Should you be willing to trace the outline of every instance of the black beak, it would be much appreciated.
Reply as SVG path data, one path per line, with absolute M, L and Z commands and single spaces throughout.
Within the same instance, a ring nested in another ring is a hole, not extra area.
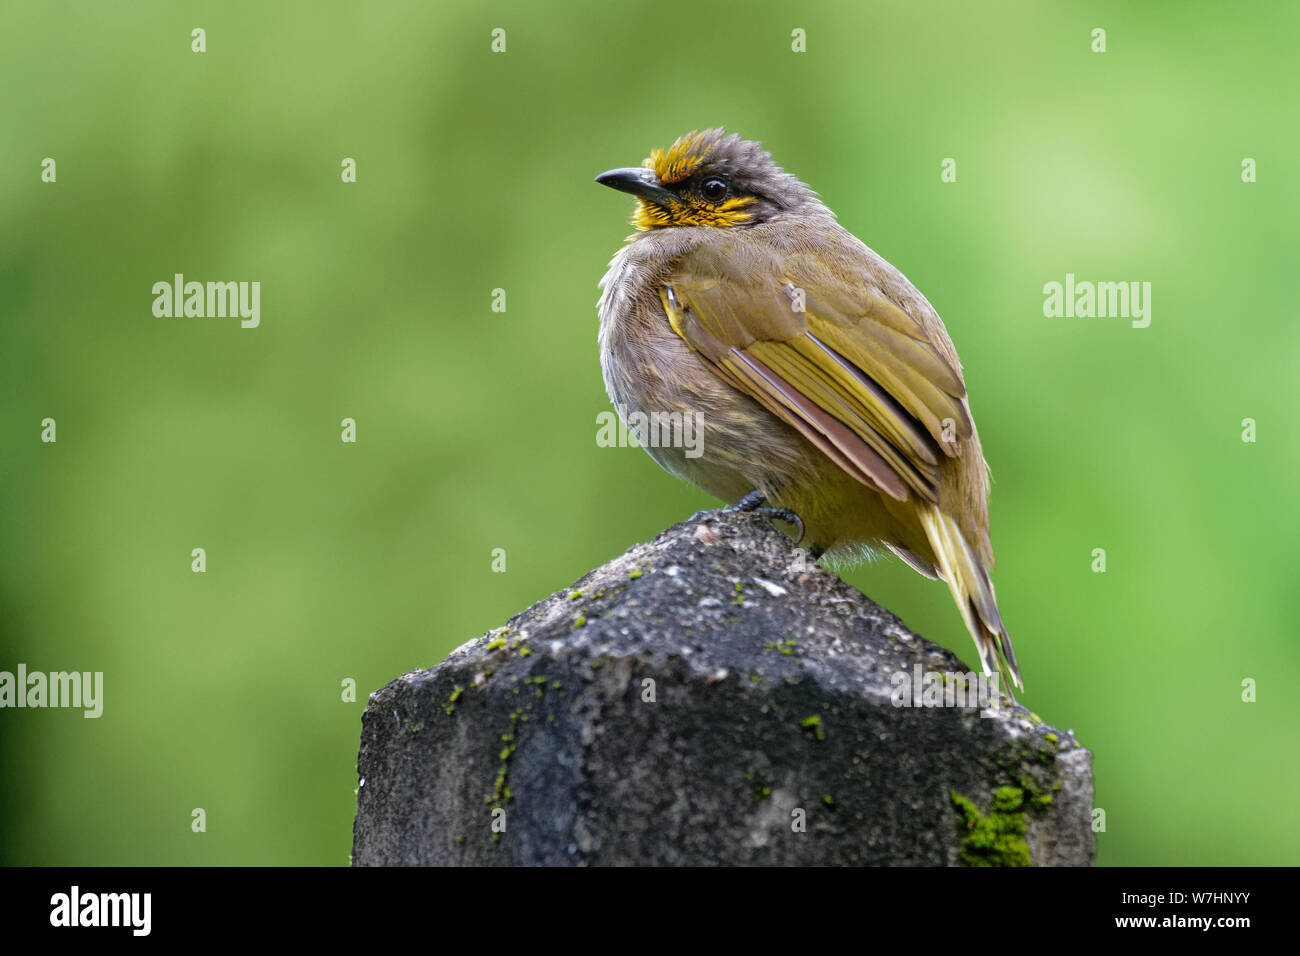
M 630 167 L 609 170 L 595 177 L 596 183 L 643 198 L 667 206 L 668 200 L 677 198 L 671 192 L 660 185 L 652 169 L 641 167 Z

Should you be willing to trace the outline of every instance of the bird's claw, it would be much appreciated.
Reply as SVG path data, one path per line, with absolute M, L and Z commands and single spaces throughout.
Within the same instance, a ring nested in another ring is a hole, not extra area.
M 759 491 L 755 490 L 746 494 L 736 503 L 721 509 L 724 514 L 743 512 L 750 512 L 757 513 L 769 518 L 781 520 L 794 525 L 798 528 L 799 534 L 795 542 L 797 546 L 801 543 L 805 535 L 805 526 L 799 515 L 790 508 L 764 506 L 767 497 Z

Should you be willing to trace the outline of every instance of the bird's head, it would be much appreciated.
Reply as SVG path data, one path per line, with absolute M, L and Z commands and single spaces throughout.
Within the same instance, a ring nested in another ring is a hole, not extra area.
M 666 149 L 655 149 L 641 167 L 611 169 L 595 178 L 598 183 L 632 194 L 639 200 L 630 222 L 639 230 L 687 226 L 727 228 L 750 226 L 786 215 L 827 211 L 811 189 L 776 165 L 758 143 L 741 139 L 736 133 L 728 136 L 723 128 L 688 133 Z

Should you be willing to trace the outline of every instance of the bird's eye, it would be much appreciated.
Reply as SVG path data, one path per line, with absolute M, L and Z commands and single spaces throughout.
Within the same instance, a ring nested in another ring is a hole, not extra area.
M 728 189 L 728 185 L 725 180 L 718 178 L 711 178 L 704 181 L 700 188 L 700 195 L 707 201 L 713 203 L 719 202 L 726 196 Z

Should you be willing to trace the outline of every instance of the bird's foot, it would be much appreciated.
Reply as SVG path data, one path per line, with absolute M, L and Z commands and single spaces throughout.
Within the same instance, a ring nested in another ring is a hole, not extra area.
M 798 529 L 799 534 L 796 540 L 796 546 L 803 540 L 805 533 L 804 523 L 798 514 L 789 508 L 765 506 L 766 496 L 758 490 L 753 490 L 742 497 L 736 504 L 725 507 L 720 511 L 725 514 L 747 512 L 757 513 L 769 518 L 776 519 L 795 525 Z

